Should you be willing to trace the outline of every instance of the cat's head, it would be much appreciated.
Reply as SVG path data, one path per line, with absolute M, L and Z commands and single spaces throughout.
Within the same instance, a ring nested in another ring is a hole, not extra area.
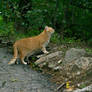
M 51 27 L 45 26 L 45 31 L 50 34 L 52 34 L 56 31 Z

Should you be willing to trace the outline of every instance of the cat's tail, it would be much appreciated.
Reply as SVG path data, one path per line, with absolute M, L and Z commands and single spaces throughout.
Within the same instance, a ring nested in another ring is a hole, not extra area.
M 14 64 L 17 58 L 18 54 L 18 50 L 16 45 L 12 46 L 14 47 L 14 55 L 10 62 L 8 63 L 9 65 Z

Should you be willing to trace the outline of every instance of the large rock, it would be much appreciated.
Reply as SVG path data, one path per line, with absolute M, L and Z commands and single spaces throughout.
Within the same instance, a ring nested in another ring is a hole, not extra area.
M 64 58 L 65 63 L 70 62 L 79 58 L 83 56 L 85 56 L 86 52 L 84 49 L 80 49 L 72 48 L 68 50 L 65 55 L 65 60 Z
M 66 72 L 69 72 L 70 70 L 70 74 L 72 71 L 74 73 L 78 73 L 78 74 L 82 72 L 82 70 L 87 70 L 91 68 L 92 66 L 92 57 L 86 57 L 86 51 L 84 49 L 80 49 L 72 48 L 67 51 L 66 52 L 64 59 L 62 62 L 60 69 L 65 69 Z
M 34 63 L 40 66 L 41 67 L 42 67 L 47 64 L 48 64 L 49 69 L 50 68 L 53 68 L 57 65 L 59 60 L 61 60 L 62 56 L 62 51 L 55 51 L 57 52 L 50 53 L 47 55 L 43 55 Z
M 73 62 L 75 63 L 73 64 L 77 65 L 78 68 L 83 69 L 87 69 L 91 67 L 92 65 L 92 58 L 90 57 L 81 57 Z
M 61 66 L 62 68 L 60 69 L 65 69 L 67 71 L 65 72 L 70 72 L 79 73 L 80 72 L 81 74 L 82 70 L 86 70 L 87 72 L 87 70 L 92 68 L 92 57 L 81 57 L 77 59 L 70 62 L 61 64 Z M 65 61 L 64 60 L 64 62 L 65 62 Z

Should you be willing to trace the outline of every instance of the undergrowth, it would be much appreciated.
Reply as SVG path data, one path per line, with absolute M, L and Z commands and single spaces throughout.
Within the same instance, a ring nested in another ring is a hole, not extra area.
M 21 30 L 16 30 L 14 26 L 14 22 L 11 22 L 11 21 L 7 23 L 5 22 L 2 16 L 0 16 L 0 36 L 8 36 L 8 39 L 13 40 L 13 41 L 18 40 L 22 38 L 30 37 L 35 36 L 41 33 L 43 30 L 31 30 L 29 29 L 25 32 L 24 32 Z M 77 44 L 84 43 L 86 42 L 80 39 L 75 39 L 74 37 L 70 38 L 71 37 L 64 37 L 62 40 L 61 34 L 60 34 L 56 32 L 52 35 L 51 40 L 51 42 L 55 44 L 64 44 L 69 43 L 67 44 L 72 44 L 79 43 Z M 92 40 L 90 39 L 87 43 L 88 46 L 91 46 L 92 44 L 91 45 Z M 86 51 L 90 52 L 92 51 L 88 50 Z

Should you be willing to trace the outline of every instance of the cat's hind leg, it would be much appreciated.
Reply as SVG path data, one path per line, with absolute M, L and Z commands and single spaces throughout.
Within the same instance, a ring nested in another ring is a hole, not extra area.
M 8 64 L 10 65 L 15 63 L 18 55 L 18 51 L 16 46 L 14 46 L 14 55 L 12 60 L 11 58 L 11 60 Z
M 23 54 L 21 54 L 20 57 L 22 63 L 26 65 L 28 63 L 24 61 L 25 55 Z

